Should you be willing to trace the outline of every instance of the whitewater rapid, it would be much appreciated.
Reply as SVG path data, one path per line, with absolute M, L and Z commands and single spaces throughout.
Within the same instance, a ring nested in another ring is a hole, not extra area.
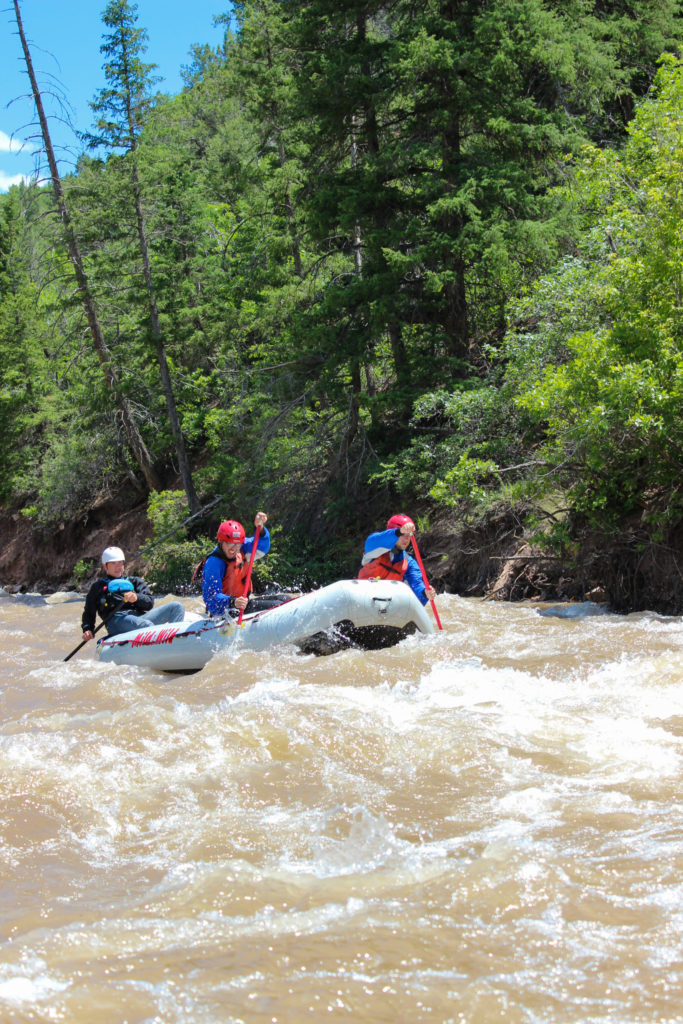
M 543 1024 L 681 1022 L 683 923 L 683 826 L 680 799 L 683 764 L 683 620 L 648 614 L 567 618 L 539 614 L 539 607 L 439 597 L 443 634 L 411 637 L 393 649 L 367 653 L 351 650 L 320 659 L 289 648 L 215 659 L 197 675 L 175 676 L 99 664 L 88 646 L 66 664 L 61 660 L 79 641 L 80 604 L 57 595 L 47 601 L 0 597 L 0 632 L 4 654 L 0 685 L 0 1021 L 129 1022 L 175 1024 L 245 1024 L 313 1021 Z

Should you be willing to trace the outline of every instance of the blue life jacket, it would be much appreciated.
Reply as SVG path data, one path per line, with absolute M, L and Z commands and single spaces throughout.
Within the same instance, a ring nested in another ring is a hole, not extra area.
M 124 577 L 113 579 L 107 584 L 107 589 L 109 593 L 121 593 L 134 590 L 134 586 L 130 580 Z
M 100 600 L 100 614 L 103 619 L 113 613 L 117 614 L 121 613 L 125 614 L 125 609 L 131 607 L 125 605 L 123 597 L 124 593 L 135 590 L 133 583 L 128 578 L 122 577 L 108 580 L 103 588 Z

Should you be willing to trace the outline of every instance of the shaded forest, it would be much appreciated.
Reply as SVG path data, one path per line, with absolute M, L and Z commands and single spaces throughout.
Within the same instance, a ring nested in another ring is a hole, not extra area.
M 679 0 L 391 0 L 243 0 L 224 12 L 224 45 L 192 50 L 179 96 L 160 95 L 135 4 L 110 0 L 103 13 L 102 55 L 107 85 L 92 98 L 92 118 L 77 167 L 55 186 L 55 175 L 0 195 L 0 503 L 45 534 L 124 493 L 147 505 L 157 541 L 193 515 L 192 523 L 149 556 L 152 570 L 175 585 L 186 576 L 216 518 L 229 514 L 250 523 L 257 508 L 266 508 L 275 526 L 272 576 L 323 582 L 355 571 L 363 536 L 399 507 L 415 514 L 421 528 L 489 536 L 496 524 L 566 568 L 599 551 L 591 579 L 611 576 L 604 553 L 639 564 L 664 560 L 675 573 L 681 548 L 683 204 L 683 22 Z M 629 595 L 611 594 L 617 605 L 638 606 L 631 579 Z M 661 607 L 683 607 L 681 587 Z

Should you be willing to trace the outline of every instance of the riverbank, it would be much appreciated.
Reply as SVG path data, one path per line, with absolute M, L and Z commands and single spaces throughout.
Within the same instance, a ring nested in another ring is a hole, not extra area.
M 494 600 L 593 601 L 621 613 L 649 610 L 667 615 L 683 614 L 683 525 L 672 527 L 663 537 L 655 536 L 637 519 L 626 523 L 620 532 L 609 536 L 589 530 L 576 531 L 564 551 L 549 551 L 529 541 L 529 527 L 518 509 L 510 508 L 491 515 L 484 523 L 455 530 L 447 520 L 426 535 L 422 546 L 429 551 L 430 575 L 439 589 L 464 595 L 481 596 Z
M 8 591 L 51 593 L 57 590 L 77 587 L 79 579 L 73 572 L 79 562 L 89 569 L 88 578 L 97 573 L 101 553 L 105 546 L 114 544 L 123 547 L 129 557 L 137 553 L 144 542 L 151 536 L 152 526 L 148 519 L 146 502 L 131 503 L 124 495 L 110 498 L 93 507 L 83 517 L 63 522 L 55 527 L 43 527 L 16 510 L 0 509 L 0 584 Z
M 654 538 L 639 521 L 628 523 L 620 533 L 609 537 L 588 531 L 578 532 L 563 552 L 548 551 L 533 543 L 524 510 L 510 506 L 496 511 L 474 526 L 463 524 L 450 516 L 436 518 L 432 527 L 421 535 L 420 548 L 428 575 L 438 591 L 502 601 L 593 601 L 622 613 L 646 610 L 672 615 L 683 613 L 683 526 L 673 527 L 664 538 Z M 101 550 L 110 543 L 123 547 L 137 573 L 145 574 L 146 564 L 138 551 L 153 533 L 144 501 L 133 505 L 124 495 L 106 500 L 77 520 L 61 523 L 56 529 L 41 527 L 17 511 L 0 510 L 0 583 L 7 592 L 51 593 L 57 590 L 79 589 L 97 574 Z M 340 567 L 340 576 L 354 575 L 354 565 Z M 81 573 L 75 576 L 74 569 L 81 562 Z

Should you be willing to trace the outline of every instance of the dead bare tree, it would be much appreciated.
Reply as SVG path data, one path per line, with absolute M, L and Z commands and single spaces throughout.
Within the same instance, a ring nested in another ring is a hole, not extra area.
M 87 320 L 92 341 L 108 386 L 112 393 L 130 449 L 149 489 L 160 489 L 161 483 L 153 464 L 152 459 L 133 417 L 129 403 L 121 390 L 111 354 L 104 337 L 98 317 L 91 287 L 85 270 L 76 235 L 66 202 L 44 107 L 24 29 L 18 0 L 13 0 L 14 12 L 41 132 L 43 144 L 49 167 L 53 193 L 59 216 L 63 238 L 66 245 Z

